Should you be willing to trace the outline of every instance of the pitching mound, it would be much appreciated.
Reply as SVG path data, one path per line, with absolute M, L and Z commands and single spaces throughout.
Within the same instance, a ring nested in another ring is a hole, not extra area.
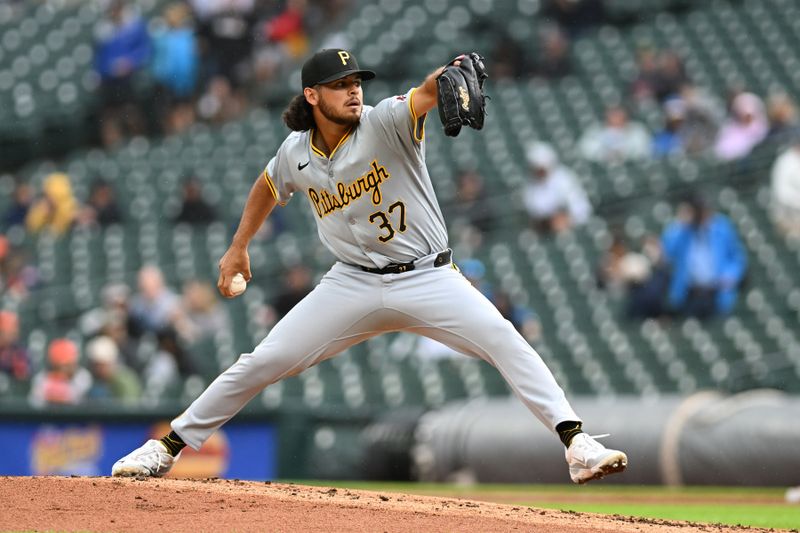
M 232 480 L 116 479 L 101 477 L 0 477 L 0 531 L 129 531 L 142 532 L 159 531 L 182 532 L 220 531 L 323 532 L 349 531 L 356 532 L 520 531 L 555 532 L 693 532 L 764 531 L 750 528 L 706 526 L 683 523 L 546 510 L 456 499 L 270 483 L 245 482 Z

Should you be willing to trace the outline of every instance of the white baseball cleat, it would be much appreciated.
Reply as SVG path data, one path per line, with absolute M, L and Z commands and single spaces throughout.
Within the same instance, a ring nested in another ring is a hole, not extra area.
M 621 472 L 627 467 L 627 456 L 623 452 L 606 448 L 592 437 L 584 433 L 580 433 L 573 438 L 569 447 L 565 453 L 572 481 L 579 484 L 583 484 L 589 481 L 601 478 L 607 475 Z
M 160 477 L 164 476 L 169 471 L 180 456 L 180 452 L 175 458 L 168 453 L 165 446 L 158 440 L 150 439 L 143 445 L 117 461 L 112 468 L 112 476 L 119 477 L 132 477 L 137 476 Z

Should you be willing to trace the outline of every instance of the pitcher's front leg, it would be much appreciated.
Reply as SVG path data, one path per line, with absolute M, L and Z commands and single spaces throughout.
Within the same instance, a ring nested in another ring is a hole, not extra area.
M 378 291 L 364 291 L 363 282 L 352 278 L 350 273 L 341 271 L 334 267 L 318 286 L 277 323 L 270 333 L 252 352 L 242 354 L 234 364 L 214 380 L 202 394 L 179 416 L 172 422 L 172 429 L 192 448 L 198 449 L 209 436 L 244 407 L 253 397 L 266 387 L 284 378 L 298 374 L 304 370 L 379 332 L 380 328 L 380 296 Z

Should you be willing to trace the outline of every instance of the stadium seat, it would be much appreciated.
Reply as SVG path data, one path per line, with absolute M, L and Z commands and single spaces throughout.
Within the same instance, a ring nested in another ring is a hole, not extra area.
M 609 0 L 613 20 L 622 20 L 639 10 L 647 17 L 587 32 L 572 45 L 573 74 L 558 81 L 533 80 L 489 81 L 489 112 L 483 132 L 465 131 L 456 139 L 444 139 L 432 115 L 426 132 L 428 165 L 443 208 L 455 201 L 457 170 L 472 167 L 484 176 L 487 195 L 505 207 L 475 253 L 487 264 L 487 280 L 537 311 L 544 333 L 536 348 L 565 387 L 574 394 L 654 394 L 725 386 L 735 368 L 761 375 L 773 354 L 782 354 L 800 369 L 800 343 L 792 326 L 800 319 L 800 292 L 795 273 L 800 267 L 800 242 L 780 236 L 769 218 L 769 188 L 750 179 L 748 172 L 699 156 L 601 166 L 581 160 L 574 143 L 588 126 L 601 120 L 606 105 L 627 101 L 628 82 L 635 74 L 637 49 L 644 44 L 679 51 L 693 80 L 722 97 L 731 84 L 743 82 L 760 96 L 781 89 L 800 99 L 800 7 L 789 1 L 689 3 L 679 0 L 652 2 Z M 157 262 L 173 285 L 195 277 L 215 282 L 217 262 L 225 251 L 250 186 L 286 133 L 275 107 L 253 109 L 240 120 L 219 127 L 197 124 L 183 134 L 163 139 L 134 138 L 112 153 L 93 148 L 71 153 L 62 161 L 80 197 L 85 197 L 92 180 L 99 176 L 114 182 L 126 223 L 99 231 L 79 231 L 61 241 L 44 235 L 32 239 L 32 254 L 43 281 L 23 313 L 41 323 L 27 336 L 39 354 L 46 324 L 68 327 L 76 314 L 99 303 L 100 280 L 133 282 L 141 264 Z M 623 297 L 597 289 L 595 275 L 598 261 L 610 244 L 612 229 L 619 227 L 630 242 L 659 231 L 674 217 L 674 199 L 696 186 L 715 191 L 716 206 L 733 220 L 750 255 L 750 273 L 733 316 L 709 323 L 688 320 L 632 322 L 622 317 Z M 61 129 L 75 136 L 93 101 L 91 33 L 100 13 L 94 3 L 24 5 L 25 21 L 0 4 L 0 143 L 4 152 L 26 159 L 19 140 L 46 137 Z M 390 354 L 390 343 L 374 339 L 307 373 L 270 387 L 260 397 L 263 407 L 276 408 L 299 401 L 312 410 L 328 404 L 356 410 L 366 406 L 438 405 L 457 398 L 510 394 L 498 370 L 479 360 L 420 362 L 409 353 Z M 394 95 L 403 81 L 419 79 L 451 54 L 472 28 L 500 25 L 527 43 L 542 23 L 534 2 L 412 0 L 408 2 L 358 2 L 344 27 L 363 66 L 395 65 L 394 75 L 369 84 L 366 99 Z M 597 214 L 570 235 L 550 238 L 526 229 L 518 192 L 529 177 L 524 152 L 534 138 L 552 143 L 565 163 L 574 169 L 588 193 Z M 259 314 L 277 288 L 253 283 L 243 297 L 227 303 L 235 330 L 197 349 L 203 367 L 198 378 L 163 394 L 184 399 L 269 333 Z M 321 271 L 334 260 L 314 237 L 314 224 L 300 198 L 281 211 L 288 230 L 250 247 L 252 266 L 261 279 L 274 279 L 286 265 L 301 261 Z M 180 204 L 180 183 L 188 173 L 199 178 L 222 219 L 204 228 L 170 224 Z M 631 107 L 636 118 L 654 132 L 664 120 L 658 102 L 646 101 Z M 753 163 L 763 183 L 776 147 L 762 147 Z M 40 180 L 55 164 L 36 161 L 19 170 L 22 177 Z M 157 13 L 167 2 L 146 2 L 146 13 Z M 488 37 L 474 41 L 485 54 L 491 50 Z

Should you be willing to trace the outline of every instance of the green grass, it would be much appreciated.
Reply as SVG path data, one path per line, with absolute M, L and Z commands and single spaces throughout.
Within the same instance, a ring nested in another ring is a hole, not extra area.
M 730 505 L 679 504 L 585 504 L 544 502 L 540 503 L 533 502 L 531 506 L 605 514 L 616 514 L 633 516 L 708 523 L 719 523 L 731 525 L 745 525 L 757 527 L 790 529 L 800 527 L 800 508 L 795 507 L 771 505 L 746 505 L 740 504 Z
M 800 530 L 800 506 L 785 504 L 783 498 L 785 488 L 691 487 L 674 488 L 651 486 L 619 486 L 598 484 L 580 487 L 571 485 L 506 485 L 492 484 L 469 486 L 421 483 L 337 482 L 323 481 L 317 482 L 299 481 L 303 484 L 333 486 L 376 491 L 452 497 L 545 508 L 696 522 Z

